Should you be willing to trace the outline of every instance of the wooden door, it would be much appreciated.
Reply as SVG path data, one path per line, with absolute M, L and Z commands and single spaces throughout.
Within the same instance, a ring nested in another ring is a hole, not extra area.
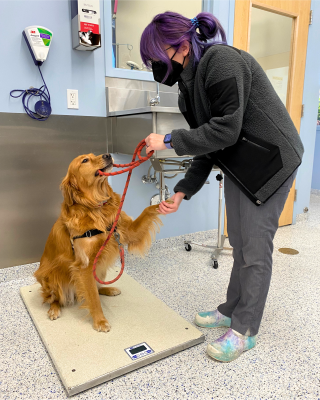
M 305 68 L 311 0 L 263 0 L 259 1 L 241 0 L 236 0 L 235 7 L 234 38 L 233 46 L 251 53 L 263 67 L 285 105 L 299 133 L 300 123 L 302 112 L 302 104 Z M 295 197 L 295 181 L 294 183 L 279 221 L 279 226 L 292 224 L 293 208 Z M 263 51 L 270 52 L 272 47 L 275 54 L 263 56 Z M 262 33 L 266 24 L 266 34 Z M 225 234 L 227 234 L 226 223 L 225 219 Z M 281 48 L 288 50 L 281 53 Z M 280 46 L 277 54 L 276 46 Z M 283 31 L 278 32 L 279 26 Z M 271 29 L 273 25 L 277 29 Z M 288 30 L 284 31 L 286 25 Z

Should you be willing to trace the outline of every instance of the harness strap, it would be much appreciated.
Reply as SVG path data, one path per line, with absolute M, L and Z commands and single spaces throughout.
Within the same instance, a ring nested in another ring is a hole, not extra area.
M 80 238 L 86 238 L 84 237 L 91 238 L 93 236 L 103 233 L 104 233 L 104 232 L 97 229 L 94 229 L 86 231 L 83 235 L 76 236 L 72 238 L 74 240 Z
M 72 238 L 70 238 L 71 245 L 74 252 L 74 247 L 73 242 L 75 239 L 82 238 L 90 238 L 94 236 L 106 232 L 96 229 L 86 231 L 83 235 L 76 236 Z M 106 229 L 106 231 L 111 231 L 112 225 L 111 223 Z M 114 232 L 116 232 L 117 228 L 118 227 L 115 227 Z

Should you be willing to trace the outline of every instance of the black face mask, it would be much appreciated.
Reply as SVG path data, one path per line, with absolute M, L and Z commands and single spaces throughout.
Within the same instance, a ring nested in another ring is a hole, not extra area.
M 152 62 L 152 67 L 154 79 L 157 82 L 162 83 L 166 85 L 171 87 L 172 86 L 177 82 L 183 70 L 184 60 L 185 62 L 185 58 L 184 56 L 183 65 L 178 62 L 173 60 L 172 59 L 175 55 L 177 51 L 176 51 L 172 57 L 171 59 L 172 70 L 165 81 L 163 83 L 163 80 L 167 72 L 167 66 L 165 62 L 161 61 L 156 61 Z

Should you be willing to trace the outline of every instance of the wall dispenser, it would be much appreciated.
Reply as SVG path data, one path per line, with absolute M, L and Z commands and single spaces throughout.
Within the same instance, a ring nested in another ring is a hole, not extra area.
M 32 57 L 35 65 L 41 65 L 46 60 L 50 47 L 53 34 L 49 29 L 41 26 L 30 26 L 26 28 L 22 33 L 25 39 Z
M 95 50 L 97 48 L 101 47 L 101 31 L 100 8 L 99 0 L 71 0 L 71 11 L 72 43 L 73 49 L 87 51 Z
M 53 34 L 49 29 L 38 25 L 30 26 L 23 30 L 22 34 L 26 42 L 34 63 L 38 67 L 43 83 L 43 84 L 39 89 L 32 87 L 32 86 L 24 90 L 18 89 L 10 91 L 10 96 L 14 98 L 22 97 L 22 101 L 25 112 L 33 119 L 40 121 L 46 121 L 51 114 L 52 111 L 51 106 L 50 94 L 47 86 L 44 80 L 40 67 L 46 59 L 50 48 Z M 30 99 L 39 99 L 34 105 L 34 110 L 31 109 Z M 20 93 L 16 95 L 15 93 Z

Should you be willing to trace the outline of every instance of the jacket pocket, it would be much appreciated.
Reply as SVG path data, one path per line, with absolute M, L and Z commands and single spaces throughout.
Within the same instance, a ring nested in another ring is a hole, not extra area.
M 217 163 L 222 169 L 226 169 L 226 175 L 231 174 L 245 189 L 254 194 L 270 180 L 283 166 L 279 147 L 254 136 L 244 133 L 240 138 L 235 145 L 231 146 L 219 151 L 216 153 Z

